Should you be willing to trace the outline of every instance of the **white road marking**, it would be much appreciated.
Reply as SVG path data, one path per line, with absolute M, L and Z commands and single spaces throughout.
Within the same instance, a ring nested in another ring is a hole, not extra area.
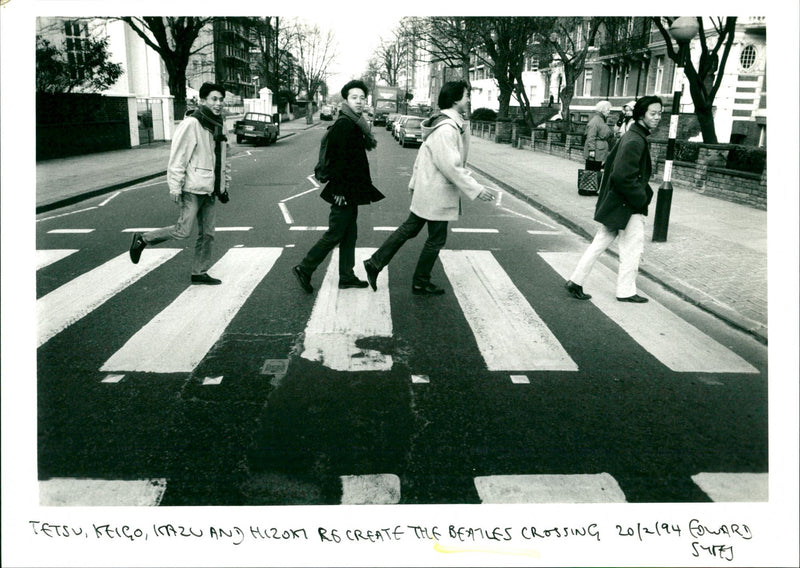
M 474 482 L 482 503 L 487 504 L 539 503 L 626 503 L 625 496 L 615 479 L 607 473 L 599 474 L 551 475 L 504 475 L 476 477 Z
M 223 376 L 219 376 L 217 377 L 205 377 L 202 383 L 202 385 L 206 386 L 211 385 L 218 385 L 222 384 Z
M 430 383 L 430 380 L 428 375 L 411 375 L 411 377 L 412 383 L 417 384 L 425 384 Z
M 510 378 L 513 384 L 530 384 L 530 380 L 528 376 L 526 375 L 510 375 Z
M 39 498 L 40 506 L 65 506 L 76 507 L 97 506 L 101 507 L 114 506 L 156 506 L 160 504 L 166 489 L 166 479 L 124 480 L 83 479 L 67 478 L 54 478 L 39 482 Z
M 238 248 L 229 250 L 208 272 L 221 279 L 223 284 L 217 286 L 191 285 L 174 301 L 132 337 L 101 367 L 101 371 L 133 371 L 166 373 L 191 372 L 213 346 L 254 289 L 272 267 L 282 252 L 283 248 Z
M 314 189 L 317 189 L 322 186 L 318 183 L 318 182 L 314 174 L 310 174 L 306 179 L 307 179 L 315 186 Z
M 120 382 L 124 379 L 125 375 L 123 374 L 112 374 L 107 376 L 101 380 L 102 383 L 106 383 L 115 384 Z
M 138 264 L 131 263 L 127 252 L 79 276 L 41 298 L 37 302 L 38 336 L 38 347 L 70 325 L 79 320 L 113 296 L 158 266 L 178 253 L 182 249 L 152 249 L 144 252 Z
M 239 232 L 250 231 L 254 227 L 242 226 L 224 226 L 222 227 L 215 227 L 215 232 Z M 132 233 L 137 232 L 144 233 L 156 230 L 158 228 L 147 228 L 140 227 L 136 228 L 125 228 L 120 232 L 127 233 Z
M 95 231 L 95 229 L 55 229 L 47 232 L 50 234 L 87 234 Z
M 60 214 L 35 220 L 37 223 L 40 222 L 54 219 L 71 215 L 92 210 L 97 209 L 97 206 L 93 206 L 87 208 Z
M 327 231 L 329 227 L 325 226 L 293 226 L 288 229 L 295 231 Z
M 712 473 L 702 472 L 692 476 L 692 480 L 715 502 L 769 502 L 769 473 Z
M 78 251 L 78 249 L 43 249 L 41 250 L 36 250 L 36 270 L 37 270 L 54 263 Z
M 290 213 L 287 206 L 283 202 L 279 202 L 278 205 L 284 217 L 285 222 L 290 225 L 294 223 L 293 218 Z
M 122 230 L 121 232 L 124 233 L 133 233 L 135 232 L 144 233 L 156 230 L 158 228 L 145 228 L 139 227 L 137 228 L 127 228 Z
M 283 199 L 278 203 L 283 203 L 285 202 L 302 196 L 315 191 L 320 187 L 318 186 L 315 187 L 302 192 Z
M 368 475 L 340 476 L 343 488 L 341 504 L 352 505 L 398 504 L 401 496 L 400 479 L 394 474 L 374 474 Z
M 119 195 L 120 195 L 121 191 L 118 191 L 99 204 L 98 203 L 99 208 L 104 206 Z
M 338 248 L 331 252 L 330 261 L 305 331 L 303 358 L 313 361 L 319 361 L 328 368 L 343 371 L 383 371 L 392 369 L 392 357 L 377 351 L 356 347 L 357 340 L 369 337 L 392 337 L 392 324 L 387 269 L 378 274 L 376 293 L 369 289 L 338 289 Z M 356 254 L 355 272 L 362 280 L 366 278 L 361 260 L 370 256 L 376 249 L 358 248 Z
M 499 229 L 489 228 L 453 228 L 450 230 L 454 233 L 499 233 Z
M 532 235 L 556 235 L 561 234 L 561 232 L 557 230 L 548 231 L 546 230 L 529 230 L 526 232 Z
M 440 256 L 443 266 L 464 314 L 474 334 L 481 353 L 490 371 L 558 370 L 565 371 L 577 371 L 577 365 L 569 356 L 556 338 L 512 282 L 490 251 L 441 250 Z
M 645 304 L 634 304 L 619 302 L 615 298 L 616 275 L 613 271 L 597 262 L 594 267 L 588 282 L 583 285 L 585 290 L 592 295 L 591 301 L 645 349 L 670 369 L 677 372 L 740 373 L 758 373 L 757 369 L 736 354 L 679 317 L 659 303 L 653 300 Z M 580 253 L 559 253 L 552 252 L 538 254 L 566 280 L 570 276 L 580 257 Z M 570 301 L 565 292 L 564 303 Z
M 215 230 L 217 232 L 244 232 L 252 230 L 252 227 L 246 226 L 233 226 L 229 227 L 216 227 Z
M 395 231 L 398 227 L 381 226 L 372 227 L 374 231 L 386 231 L 391 232 Z

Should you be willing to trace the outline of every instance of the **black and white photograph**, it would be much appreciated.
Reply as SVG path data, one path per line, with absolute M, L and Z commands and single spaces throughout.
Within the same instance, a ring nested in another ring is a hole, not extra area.
M 796 566 L 798 561 L 798 6 L 729 4 L 500 6 L 351 3 L 157 3 L 2 0 L 2 208 L 3 566 Z M 767 131 L 768 99 L 775 124 Z

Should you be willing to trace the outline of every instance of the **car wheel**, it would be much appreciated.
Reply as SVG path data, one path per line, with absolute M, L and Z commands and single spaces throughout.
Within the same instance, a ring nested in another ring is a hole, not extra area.
M 238 135 L 237 134 L 236 139 L 237 144 L 242 144 L 244 140 L 244 137 L 240 135 Z

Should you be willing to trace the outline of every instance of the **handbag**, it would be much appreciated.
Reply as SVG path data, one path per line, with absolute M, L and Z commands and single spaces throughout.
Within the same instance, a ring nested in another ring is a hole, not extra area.
M 588 196 L 598 196 L 602 175 L 602 162 L 590 159 L 586 159 L 585 168 L 578 170 L 578 191 L 579 195 Z

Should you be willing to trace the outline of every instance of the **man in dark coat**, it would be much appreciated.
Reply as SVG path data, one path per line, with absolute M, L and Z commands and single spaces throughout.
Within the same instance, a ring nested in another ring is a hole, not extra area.
M 377 143 L 370 130 L 369 124 L 361 114 L 369 91 L 363 81 L 355 80 L 347 83 L 340 91 L 344 100 L 339 119 L 332 125 L 328 133 L 326 154 L 329 162 L 330 179 L 320 196 L 331 205 L 328 229 L 298 265 L 294 266 L 292 270 L 301 287 L 308 293 L 312 293 L 311 276 L 333 248 L 339 245 L 339 288 L 366 288 L 368 283 L 356 277 L 354 270 L 358 207 L 383 199 L 384 195 L 372 185 L 366 151 L 375 148 Z
M 647 136 L 657 127 L 661 117 L 662 103 L 658 97 L 647 96 L 637 100 L 632 117 L 635 122 L 614 147 L 606 160 L 606 173 L 602 182 L 594 217 L 601 225 L 592 242 L 583 255 L 565 287 L 573 297 L 584 300 L 592 297 L 584 292 L 582 286 L 597 259 L 619 235 L 620 258 L 617 279 L 616 298 L 621 302 L 643 303 L 649 300 L 637 294 L 636 283 L 640 258 L 643 250 L 645 217 L 653 194 L 648 182 L 652 173 L 652 167 Z

